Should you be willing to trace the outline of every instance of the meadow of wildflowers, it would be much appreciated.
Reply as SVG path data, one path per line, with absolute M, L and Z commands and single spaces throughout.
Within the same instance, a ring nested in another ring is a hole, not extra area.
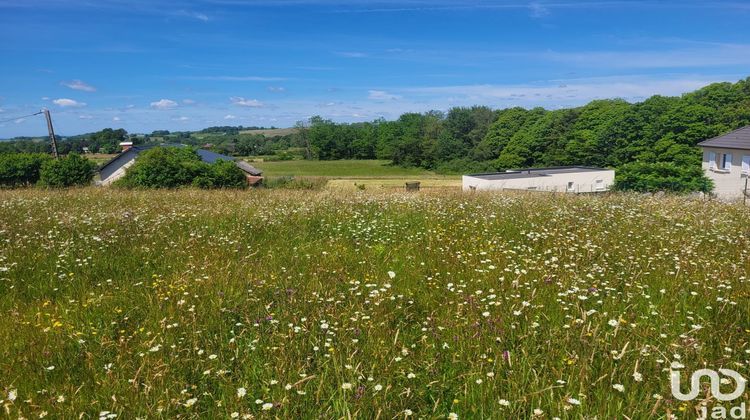
M 498 195 L 449 192 L 405 193 L 258 191 L 119 191 L 101 189 L 0 191 L 0 413 L 11 418 L 405 418 L 473 419 L 478 418 L 694 418 L 700 405 L 717 404 L 707 392 L 691 403 L 674 400 L 669 389 L 669 367 L 734 369 L 747 377 L 750 346 L 749 267 L 750 211 L 742 207 L 680 198 L 625 195 L 578 197 L 538 194 Z

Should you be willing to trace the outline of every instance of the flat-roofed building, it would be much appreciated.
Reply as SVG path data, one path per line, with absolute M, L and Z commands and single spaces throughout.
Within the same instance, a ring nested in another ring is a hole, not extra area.
M 478 190 L 517 190 L 577 193 L 593 193 L 609 191 L 614 182 L 615 170 L 609 169 L 580 166 L 567 166 L 565 167 L 535 168 L 512 170 L 504 172 L 463 175 L 462 181 L 463 191 Z

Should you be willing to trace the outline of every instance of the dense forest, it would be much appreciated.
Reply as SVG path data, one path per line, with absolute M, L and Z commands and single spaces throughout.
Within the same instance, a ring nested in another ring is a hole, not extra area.
M 494 111 L 486 107 L 454 108 L 445 113 L 437 112 L 403 114 L 398 120 L 353 124 L 338 124 L 316 117 L 311 120 L 308 134 L 312 157 L 320 159 L 390 159 L 397 165 L 417 166 L 447 172 L 498 170 L 513 168 L 565 165 L 584 165 L 616 167 L 635 161 L 648 163 L 667 162 L 682 166 L 700 165 L 700 150 L 694 146 L 701 141 L 750 123 L 750 78 L 735 83 L 717 83 L 680 97 L 653 96 L 642 102 L 633 104 L 617 99 L 593 101 L 582 107 L 556 110 L 512 108 Z
M 652 172 L 689 171 L 688 177 L 700 177 L 700 150 L 695 146 L 698 142 L 750 123 L 750 78 L 734 83 L 717 83 L 678 97 L 654 96 L 635 104 L 619 99 L 595 100 L 582 107 L 555 110 L 514 108 L 495 110 L 482 106 L 452 108 L 446 112 L 406 113 L 394 121 L 379 120 L 361 123 L 337 123 L 317 116 L 297 125 L 298 130 L 286 135 L 271 138 L 245 131 L 256 127 L 210 127 L 197 133 L 160 131 L 129 138 L 137 142 L 180 142 L 238 156 L 260 156 L 283 159 L 298 158 L 327 160 L 342 159 L 386 159 L 397 165 L 422 167 L 444 173 L 491 171 L 515 168 L 566 165 L 586 165 L 618 168 L 627 171 L 629 167 Z M 101 132 L 66 138 L 60 145 L 62 152 L 81 151 L 84 146 L 93 152 L 114 152 L 118 142 L 129 137 L 124 130 L 105 129 Z M 21 140 L 0 142 L 0 152 L 45 152 L 50 148 L 46 141 Z

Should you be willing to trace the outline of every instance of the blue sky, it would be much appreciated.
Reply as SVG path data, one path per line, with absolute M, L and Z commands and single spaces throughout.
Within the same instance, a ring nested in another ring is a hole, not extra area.
M 654 94 L 677 95 L 716 81 L 733 81 L 750 76 L 750 1 L 626 1 L 378 0 L 196 0 L 0 0 L 0 122 L 0 138 L 46 133 L 43 117 L 16 118 L 46 107 L 51 110 L 58 134 L 69 135 L 112 127 L 147 133 L 155 129 L 190 130 L 215 125 L 256 125 L 285 127 L 313 115 L 349 122 L 398 117 L 401 113 L 476 104 L 500 108 L 514 106 L 555 108 L 580 105 L 597 98 L 621 97 L 634 102 Z

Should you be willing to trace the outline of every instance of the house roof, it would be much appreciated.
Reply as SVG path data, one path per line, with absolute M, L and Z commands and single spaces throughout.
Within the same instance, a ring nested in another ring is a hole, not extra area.
M 196 149 L 196 153 L 198 154 L 202 161 L 210 164 L 219 160 L 223 160 L 235 162 L 238 167 L 248 174 L 255 176 L 260 176 L 263 172 L 246 162 L 233 157 L 217 153 L 203 149 Z M 106 167 L 120 159 L 124 155 L 129 153 L 133 156 L 130 160 L 140 153 L 155 147 L 188 147 L 187 145 L 176 143 L 169 143 L 167 144 L 139 145 L 134 146 L 127 150 L 118 154 L 110 160 L 99 167 L 100 171 Z
M 750 126 L 746 126 L 730 132 L 726 134 L 709 139 L 698 143 L 698 146 L 705 147 L 727 148 L 734 149 L 745 149 L 750 150 Z
M 253 176 L 261 176 L 263 172 L 243 160 L 236 160 L 235 162 L 237 166 L 245 172 Z
M 530 168 L 505 171 L 507 172 L 488 173 L 470 174 L 466 176 L 488 180 L 519 179 L 523 178 L 546 177 L 554 174 L 571 173 L 609 171 L 610 169 L 582 166 L 562 166 L 560 167 L 536 168 Z

